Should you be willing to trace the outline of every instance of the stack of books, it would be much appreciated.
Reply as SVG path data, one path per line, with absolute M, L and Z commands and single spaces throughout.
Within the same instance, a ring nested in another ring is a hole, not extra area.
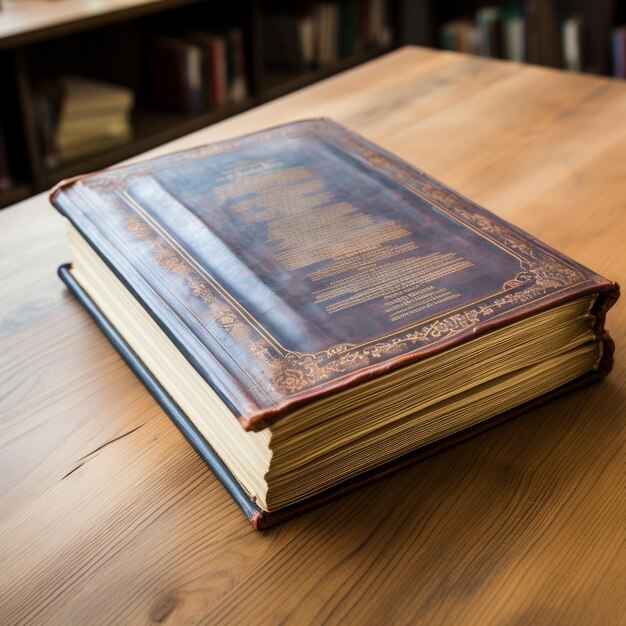
M 365 139 L 329 120 L 305 120 L 259 133 L 107 171 L 60 185 L 52 194 L 52 202 L 67 219 L 73 264 L 60 268 L 61 277 L 258 528 L 279 522 L 415 461 L 555 396 L 607 375 L 613 363 L 613 344 L 605 329 L 605 315 L 618 296 L 618 286 L 576 263 Z
M 132 127 L 130 117 L 134 102 L 134 94 L 132 90 L 117 85 L 76 77 L 64 77 L 60 79 L 62 94 L 59 116 L 54 136 L 54 140 L 61 160 L 66 161 L 89 155 L 129 141 L 132 136 Z
M 248 93 L 243 31 L 238 28 L 228 28 L 216 33 L 202 32 L 191 32 L 182 38 L 161 37 L 154 42 L 152 60 L 152 79 L 155 102 L 158 107 L 170 111 L 194 115 L 211 110 L 219 109 L 229 104 L 241 102 L 247 97 Z
M 366 0 L 362 2 L 355 0 L 346 0 L 342 2 L 326 2 L 313 4 L 311 10 L 297 11 L 268 12 L 263 17 L 265 61 L 267 67 L 300 71 L 308 71 L 351 56 L 368 48 L 380 48 L 390 45 L 392 37 L 388 17 L 388 0 Z
M 132 138 L 131 114 L 134 103 L 134 94 L 132 90 L 121 86 L 76 76 L 64 76 L 42 87 L 35 99 L 35 119 L 45 164 L 52 168 L 62 161 L 68 161 L 91 155 L 125 143 Z

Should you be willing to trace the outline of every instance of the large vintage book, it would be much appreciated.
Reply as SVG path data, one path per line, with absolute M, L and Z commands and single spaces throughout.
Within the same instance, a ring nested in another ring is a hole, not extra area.
M 82 177 L 58 185 L 51 200 L 68 221 L 73 263 L 60 269 L 62 278 L 258 528 L 268 526 L 390 472 L 557 395 L 609 373 L 614 347 L 604 328 L 605 314 L 618 296 L 618 286 L 541 243 L 408 164 L 330 120 L 305 120 L 254 134 Z

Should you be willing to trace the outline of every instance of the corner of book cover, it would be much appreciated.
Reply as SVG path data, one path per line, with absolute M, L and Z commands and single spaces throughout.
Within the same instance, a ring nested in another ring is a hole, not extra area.
M 269 522 L 265 512 L 261 511 L 257 511 L 250 517 L 250 521 L 252 525 L 255 530 L 263 530 L 267 528 L 271 525 Z
M 605 290 L 600 293 L 593 309 L 593 313 L 596 317 L 596 325 L 595 332 L 602 342 L 602 354 L 599 362 L 597 368 L 598 373 L 603 377 L 608 375 L 613 368 L 614 363 L 615 343 L 608 332 L 605 327 L 607 313 L 614 305 L 620 297 L 620 287 L 618 283 L 612 281 L 607 285 Z

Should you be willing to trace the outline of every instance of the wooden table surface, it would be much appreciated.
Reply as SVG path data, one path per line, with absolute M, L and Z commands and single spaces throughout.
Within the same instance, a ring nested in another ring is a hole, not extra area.
M 554 402 L 431 459 L 276 528 L 255 533 L 241 512 L 54 274 L 57 266 L 69 258 L 61 222 L 42 195 L 0 213 L 0 623 L 93 624 L 161 623 L 509 624 L 623 624 L 626 613 L 625 528 L 626 302 L 619 302 L 608 317 L 618 347 L 616 367 L 608 380 Z M 344 123 L 605 276 L 623 283 L 626 277 L 626 85 L 620 82 L 410 47 L 189 136 L 158 150 L 166 151 L 233 136 L 297 118 L 325 115 Z

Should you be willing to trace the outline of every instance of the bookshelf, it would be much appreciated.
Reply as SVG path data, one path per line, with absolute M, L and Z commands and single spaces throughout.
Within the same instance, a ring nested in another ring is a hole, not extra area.
M 0 106 L 5 148 L 12 185 L 0 192 L 0 207 L 12 204 L 76 174 L 100 169 L 125 159 L 375 57 L 400 44 L 396 29 L 402 4 L 399 0 L 353 0 L 360 6 L 374 1 L 383 6 L 391 37 L 388 41 L 374 43 L 311 68 L 286 71 L 265 66 L 264 18 L 273 11 L 291 11 L 296 3 L 299 14 L 315 7 L 314 2 L 288 3 L 272 0 L 239 0 L 218 4 L 204 0 L 4 0 L 0 12 L 0 69 L 5 78 Z M 208 106 L 192 113 L 166 109 L 154 100 L 150 76 L 154 72 L 151 55 L 153 41 L 160 36 L 178 36 L 197 29 L 214 30 L 226 25 L 242 32 L 247 90 L 245 96 L 216 107 Z M 133 135 L 121 143 L 78 158 L 70 158 L 51 164 L 42 145 L 38 99 L 39 88 L 61 75 L 73 75 L 120 86 L 132 92 L 134 99 L 130 120 Z
M 439 2 L 432 0 L 404 1 L 405 10 L 411 13 L 403 23 L 401 37 L 404 42 L 484 55 L 570 70 L 613 76 L 619 75 L 614 58 L 613 31 L 626 23 L 626 3 L 619 0 L 443 0 Z M 506 46 L 506 39 L 512 35 L 508 27 L 514 17 L 523 23 L 517 36 L 523 42 L 521 46 Z M 485 43 L 488 29 L 500 42 L 499 50 L 493 53 Z M 626 65 L 626 36 L 625 32 L 622 57 Z M 493 15 L 483 10 L 496 8 L 495 23 Z

